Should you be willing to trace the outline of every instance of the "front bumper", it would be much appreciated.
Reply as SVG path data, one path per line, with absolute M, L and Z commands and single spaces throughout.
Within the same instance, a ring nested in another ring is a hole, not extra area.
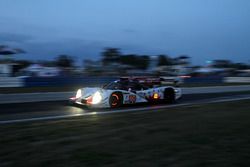
M 69 98 L 69 103 L 73 105 L 74 104 L 87 107 L 90 108 L 104 108 L 109 106 L 105 106 L 103 103 L 95 104 L 88 103 L 86 99 L 78 98 L 74 97 L 70 97 L 72 98 Z
M 80 98 L 72 97 L 69 99 L 69 102 L 72 104 L 78 104 L 88 106 L 90 105 L 86 102 L 88 101 Z

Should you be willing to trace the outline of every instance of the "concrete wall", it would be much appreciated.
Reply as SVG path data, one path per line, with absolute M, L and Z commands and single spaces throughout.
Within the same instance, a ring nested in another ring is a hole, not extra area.
M 12 65 L 10 64 L 0 64 L 0 77 L 9 77 L 11 75 L 12 71 Z
M 64 86 L 86 86 L 90 85 L 93 86 L 97 86 L 105 84 L 118 79 L 120 77 L 91 77 L 87 76 L 89 77 L 29 77 L 25 78 L 5 77 L 0 77 L 0 87 L 48 87 L 53 86 L 51 87 L 59 86 L 57 87 Z M 184 79 L 183 83 L 224 83 L 222 82 L 229 83 L 250 83 L 250 77 L 224 77 L 226 78 L 220 77 L 191 77 L 193 78 L 188 78 Z
M 56 86 L 78 86 L 97 85 L 102 85 L 118 79 L 118 77 L 27 77 L 29 78 L 24 78 L 23 83 L 24 81 L 24 87 L 38 87 L 43 86 L 41 87 Z
M 206 77 L 196 77 L 186 78 L 184 79 L 184 83 L 222 83 L 223 81 L 223 77 L 217 76 L 211 76 L 213 77 L 208 76 Z
M 19 78 L 11 77 L 0 77 L 0 87 L 24 87 L 24 84 L 23 79 Z

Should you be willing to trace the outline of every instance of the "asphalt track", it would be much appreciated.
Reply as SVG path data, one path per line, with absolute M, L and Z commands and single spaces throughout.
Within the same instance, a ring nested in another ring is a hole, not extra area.
M 9 104 L 16 103 L 34 102 L 51 101 L 59 101 L 67 99 L 75 95 L 76 91 L 72 92 L 47 92 L 27 93 L 7 94 L 0 94 L 0 104 L 4 104 L 11 103 Z M 202 87 L 198 87 L 182 88 L 182 94 L 196 94 L 215 93 L 235 92 L 244 91 L 250 91 L 250 85 L 240 85 L 236 86 L 222 86 Z
M 238 92 L 228 92 L 226 93 L 215 93 L 193 94 L 185 94 L 177 103 L 173 104 L 145 104 L 131 105 L 125 106 L 115 109 L 89 109 L 84 107 L 74 106 L 70 106 L 67 101 L 56 101 L 23 103 L 3 104 L 0 105 L 0 124 L 6 124 L 22 122 L 39 121 L 43 121 L 55 119 L 62 119 L 82 116 L 102 114 L 111 114 L 125 112 L 129 112 L 142 113 L 146 111 L 157 111 L 157 110 L 170 108 L 182 106 L 193 105 L 207 103 L 211 103 L 227 101 L 239 100 L 246 99 L 250 99 L 250 94 L 246 93 Z

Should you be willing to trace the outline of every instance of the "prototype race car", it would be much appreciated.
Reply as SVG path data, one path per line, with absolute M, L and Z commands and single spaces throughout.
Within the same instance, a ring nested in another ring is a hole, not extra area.
M 102 108 L 113 108 L 121 106 L 125 104 L 133 104 L 137 103 L 150 102 L 155 103 L 153 102 L 163 101 L 167 103 L 172 103 L 181 97 L 181 89 L 171 86 L 161 86 L 159 81 L 154 80 L 146 78 L 144 81 L 141 77 L 140 79 L 136 78 L 125 78 L 123 77 L 102 87 L 87 87 L 78 89 L 75 96 L 70 98 L 70 102 L 79 104 L 84 105 L 89 107 Z

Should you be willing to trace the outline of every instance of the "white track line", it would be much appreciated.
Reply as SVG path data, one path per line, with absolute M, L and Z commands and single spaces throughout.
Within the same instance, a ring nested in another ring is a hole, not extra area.
M 194 102 L 178 104 L 171 105 L 157 106 L 151 106 L 139 108 L 129 109 L 115 110 L 111 111 L 99 112 L 92 112 L 77 114 L 64 115 L 52 116 L 38 117 L 22 119 L 16 119 L 12 120 L 0 121 L 0 124 L 6 124 L 17 123 L 35 121 L 44 121 L 49 120 L 62 119 L 76 117 L 82 116 L 99 115 L 109 114 L 118 113 L 132 112 L 139 111 L 148 111 L 157 110 L 161 109 L 178 107 L 183 106 L 190 106 L 200 104 L 204 104 L 217 103 L 234 101 L 245 100 L 250 99 L 250 97 L 235 97 L 237 98 L 224 99 L 220 99 L 202 102 Z

